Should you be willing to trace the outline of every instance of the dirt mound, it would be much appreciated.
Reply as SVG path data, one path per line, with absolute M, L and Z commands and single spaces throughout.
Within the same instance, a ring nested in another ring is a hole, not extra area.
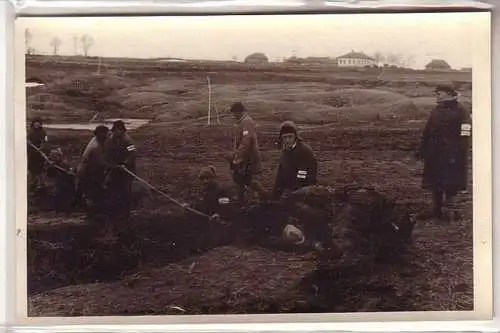
M 160 268 L 140 271 L 114 283 L 71 286 L 31 297 L 29 303 L 29 316 L 59 316 L 111 315 L 169 314 L 259 313 L 276 310 L 283 313 L 299 296 L 297 286 L 303 277 L 311 273 L 315 267 L 314 263 L 305 257 L 279 252 L 273 252 L 258 247 L 250 248 L 220 247 L 203 254 Z M 73 305 L 68 307 L 68 298 Z M 184 310 L 174 309 L 174 305 Z

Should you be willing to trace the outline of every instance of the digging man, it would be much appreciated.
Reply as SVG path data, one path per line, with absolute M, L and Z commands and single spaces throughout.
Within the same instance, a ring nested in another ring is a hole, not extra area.
M 134 173 L 136 172 L 136 148 L 128 133 L 124 122 L 120 120 L 114 122 L 111 131 L 111 135 L 107 139 L 104 146 L 104 153 L 105 161 L 108 167 L 105 180 L 106 196 L 109 205 L 107 210 L 113 218 L 119 215 L 124 217 L 128 217 L 131 207 L 132 182 L 133 180 L 132 176 L 126 172 L 123 167 Z
M 430 190 L 432 194 L 433 209 L 418 216 L 423 219 L 432 218 L 443 219 L 442 208 L 446 205 L 451 206 L 451 201 L 455 198 L 459 191 L 467 189 L 468 171 L 468 156 L 470 147 L 471 129 L 471 118 L 469 113 L 457 100 L 457 92 L 449 85 L 440 85 L 435 90 L 437 105 L 428 118 L 416 157 L 424 161 L 423 179 L 422 184 L 424 189 Z
M 266 192 L 258 181 L 253 178 L 262 173 L 261 158 L 255 124 L 253 120 L 248 114 L 245 106 L 240 102 L 235 102 L 232 106 L 230 110 L 236 121 L 237 131 L 235 134 L 235 149 L 230 162 L 234 182 L 239 186 L 238 198 L 241 203 L 245 202 L 245 195 L 248 187 L 253 195 L 255 190 L 261 199 L 267 199 Z
M 48 138 L 42 122 L 40 118 L 37 118 L 32 121 L 27 139 L 28 142 L 27 153 L 28 171 L 30 179 L 30 186 L 33 190 L 44 189 L 46 186 L 46 181 L 44 171 L 45 163 L 45 159 L 39 151 L 32 146 L 34 146 L 46 154 L 48 146 Z
M 109 128 L 103 125 L 98 125 L 94 131 L 94 136 L 87 145 L 77 169 L 77 191 L 74 204 L 81 202 L 83 196 L 89 199 L 90 206 L 88 210 L 89 218 L 101 212 L 104 198 L 104 188 L 103 186 L 105 177 L 106 167 L 104 152 L 104 145 L 109 135 Z
M 277 200 L 281 197 L 284 191 L 294 191 L 305 186 L 315 185 L 317 181 L 317 170 L 318 168 L 317 161 L 311 148 L 298 135 L 296 125 L 291 121 L 285 121 L 281 126 L 277 146 L 282 149 L 282 152 L 273 191 L 273 199 Z

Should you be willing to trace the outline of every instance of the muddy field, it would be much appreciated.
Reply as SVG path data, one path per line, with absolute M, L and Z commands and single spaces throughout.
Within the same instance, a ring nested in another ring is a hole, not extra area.
M 163 198 L 135 184 L 138 201 L 130 220 L 114 221 L 111 226 L 90 224 L 81 212 L 59 215 L 43 208 L 43 204 L 30 198 L 28 222 L 28 287 L 30 316 L 125 315 L 325 312 L 465 310 L 473 309 L 472 238 L 472 188 L 459 199 L 460 220 L 447 223 L 418 221 L 409 250 L 391 261 L 372 263 L 345 262 L 327 270 L 319 268 L 312 254 L 279 251 L 266 246 L 265 235 L 256 236 L 245 218 L 236 219 L 227 226 L 213 224 L 181 211 Z M 258 126 L 260 144 L 264 155 L 263 185 L 272 188 L 279 153 L 274 147 L 280 122 L 288 118 L 296 121 L 303 137 L 319 156 L 319 183 L 334 186 L 356 183 L 375 187 L 388 196 L 408 204 L 413 213 L 427 208 L 431 197 L 419 187 L 422 165 L 413 158 L 427 114 L 433 106 L 432 90 L 437 82 L 453 81 L 458 88 L 464 105 L 470 108 L 471 78 L 469 73 L 429 73 L 389 70 L 378 80 L 377 70 L 345 72 L 268 67 L 245 69 L 240 65 L 163 64 L 158 66 L 111 62 L 98 75 L 94 64 L 31 58 L 27 64 L 27 77 L 45 82 L 44 86 L 28 89 L 27 118 L 42 117 L 49 123 L 88 122 L 98 109 L 104 118 L 148 118 L 151 122 L 130 132 L 138 149 L 138 175 L 183 202 L 193 201 L 196 189 L 196 176 L 200 168 L 211 164 L 216 166 L 221 181 L 230 184 L 230 173 L 222 156 L 232 149 L 232 125 L 226 109 L 232 102 L 240 99 L 247 104 Z M 60 146 L 74 166 L 91 136 L 90 130 L 48 129 L 50 142 Z M 220 113 L 220 125 L 213 117 L 211 126 L 207 126 L 208 91 L 207 74 L 211 77 L 213 96 L 212 110 Z

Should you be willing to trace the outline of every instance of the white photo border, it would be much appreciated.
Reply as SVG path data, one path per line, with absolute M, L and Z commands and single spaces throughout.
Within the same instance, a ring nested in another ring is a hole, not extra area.
M 6 246 L 0 258 L 5 267 L 0 278 L 4 292 L 0 294 L 7 296 L 0 307 L 1 319 L 13 329 L 36 331 L 41 330 L 40 325 L 44 326 L 43 330 L 58 331 L 84 331 L 88 330 L 111 331 L 133 330 L 138 331 L 227 331 L 302 331 L 319 330 L 336 331 L 340 330 L 371 331 L 399 331 L 403 330 L 430 331 L 454 330 L 453 325 L 461 331 L 467 330 L 484 331 L 497 330 L 498 320 L 475 322 L 451 322 L 458 317 L 447 317 L 449 312 L 425 313 L 428 318 L 437 321 L 417 322 L 408 322 L 403 313 L 391 318 L 394 322 L 374 323 L 382 319 L 373 317 L 369 314 L 361 314 L 362 318 L 349 318 L 350 321 L 362 319 L 364 323 L 358 322 L 354 323 L 336 318 L 329 323 L 324 321 L 318 322 L 318 316 L 324 317 L 330 315 L 307 315 L 312 322 L 292 323 L 272 323 L 265 320 L 250 321 L 248 317 L 242 322 L 227 324 L 217 324 L 203 316 L 176 317 L 181 321 L 156 319 L 152 317 L 133 317 L 131 322 L 108 320 L 112 317 L 101 317 L 59 318 L 47 321 L 34 318 L 24 321 L 16 321 L 13 303 L 17 305 L 14 286 L 20 277 L 12 274 L 13 270 L 23 274 L 26 279 L 25 269 L 19 269 L 19 258 L 11 254 L 14 248 L 15 238 L 23 240 L 25 234 L 25 227 L 16 227 L 7 222 L 15 218 L 17 222 L 22 220 L 26 221 L 25 212 L 19 215 L 19 205 L 26 206 L 25 200 L 18 200 L 25 197 L 25 181 L 19 181 L 19 177 L 14 177 L 14 170 L 24 172 L 24 168 L 14 166 L 25 162 L 24 149 L 14 149 L 14 147 L 24 147 L 25 133 L 24 133 L 25 112 L 12 112 L 15 104 L 21 103 L 24 108 L 24 74 L 14 73 L 14 69 L 25 68 L 16 64 L 24 64 L 24 59 L 13 53 L 14 33 L 13 17 L 15 16 L 15 7 L 4 1 L 1 5 L 1 17 L 5 20 L 1 34 L 6 46 L 2 53 L 2 64 L 6 73 L 2 91 L 5 111 L 2 120 L 2 139 L 0 143 L 1 150 L 6 153 L 0 168 L 3 177 L 0 188 L 8 190 L 1 193 L 0 208 L 5 214 L 2 232 Z M 490 119 L 498 125 L 495 117 L 489 117 L 491 90 L 486 87 L 477 86 L 477 82 L 487 81 L 490 76 L 490 52 L 485 50 L 486 54 L 475 56 L 474 64 L 479 63 L 478 68 L 474 67 L 473 76 L 473 96 L 474 109 L 485 110 L 479 117 L 475 111 L 473 122 L 478 127 L 484 126 L 485 131 L 476 131 L 474 147 L 474 178 L 480 177 L 481 191 L 478 196 L 479 183 L 474 185 L 474 220 L 478 211 L 491 211 L 493 197 L 483 189 L 492 181 L 491 172 L 488 168 L 492 161 L 492 142 L 485 148 L 484 144 L 489 142 L 492 134 L 490 130 Z M 483 244 L 482 249 L 474 248 L 474 276 L 491 281 L 491 273 L 487 270 L 479 275 L 476 269 L 476 257 L 481 252 L 485 261 L 492 258 L 487 252 L 494 245 L 494 253 L 499 253 L 498 229 L 495 229 L 497 242 L 491 242 L 492 237 L 474 237 L 475 246 Z M 14 95 L 14 77 L 22 76 L 22 98 L 19 98 L 18 84 Z M 474 234 L 491 235 L 491 222 L 488 226 L 479 230 L 474 225 Z M 485 41 L 478 37 L 476 50 L 485 48 Z M 197 321 L 192 317 L 200 317 L 199 326 L 185 323 L 186 317 L 190 322 Z M 499 32 L 495 32 L 495 52 L 498 47 Z M 500 21 L 498 10 L 494 10 L 496 13 L 493 19 L 495 23 Z M 498 309 L 498 288 L 494 288 L 495 300 Z M 497 77 L 499 57 L 493 57 L 497 63 L 494 68 Z M 24 253 L 22 242 L 17 242 L 19 250 Z M 497 91 L 498 84 L 494 80 L 492 87 Z M 485 298 L 485 302 L 493 302 L 493 297 Z M 494 100 L 496 110 L 498 110 L 498 100 Z M 484 219 L 492 220 L 492 216 L 483 216 Z M 100 326 L 106 323 L 119 326 Z M 481 160 L 481 169 L 475 164 Z M 498 264 L 494 264 L 495 270 L 498 274 Z M 496 273 L 496 286 L 500 279 Z M 128 324 L 149 325 L 147 326 L 133 326 Z M 495 263 L 498 263 L 498 256 L 494 256 Z M 69 327 L 62 327 L 58 325 L 72 325 Z M 436 320 L 449 320 L 444 323 Z M 16 95 L 16 103 L 12 97 Z M 288 317 L 292 315 L 278 315 Z M 209 316 L 213 318 L 222 316 Z M 99 326 L 86 326 L 94 324 Z M 25 260 L 21 263 L 25 265 Z

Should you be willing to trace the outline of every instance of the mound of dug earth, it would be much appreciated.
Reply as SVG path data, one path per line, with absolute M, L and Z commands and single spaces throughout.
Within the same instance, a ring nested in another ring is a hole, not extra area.
M 280 312 L 288 312 L 306 301 L 299 287 L 300 281 L 307 275 L 312 274 L 316 264 L 305 256 L 272 251 L 257 247 L 243 249 L 229 246 L 224 246 L 161 268 L 140 271 L 117 282 L 106 284 L 97 284 L 75 285 L 32 296 L 29 300 L 29 316 L 80 316 L 103 315 L 190 314 L 214 314 Z

